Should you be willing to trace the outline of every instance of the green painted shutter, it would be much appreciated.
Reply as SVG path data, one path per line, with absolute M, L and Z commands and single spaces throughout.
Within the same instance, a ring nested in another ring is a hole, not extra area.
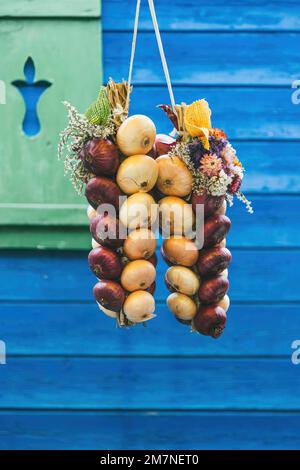
M 66 111 L 61 101 L 68 100 L 83 112 L 95 97 L 102 82 L 100 19 L 100 0 L 53 0 L 49 3 L 42 0 L 2 0 L 0 8 L 0 118 L 0 159 L 1 163 L 0 176 L 0 247 L 78 248 L 88 246 L 89 240 L 85 207 L 85 200 L 77 195 L 68 179 L 63 176 L 63 163 L 57 160 L 58 133 L 66 126 Z M 35 137 L 28 137 L 23 131 L 22 126 L 25 110 L 23 98 L 13 82 L 24 79 L 24 65 L 30 56 L 35 64 L 35 82 L 44 81 L 50 82 L 51 86 L 41 95 L 37 108 L 41 129 Z

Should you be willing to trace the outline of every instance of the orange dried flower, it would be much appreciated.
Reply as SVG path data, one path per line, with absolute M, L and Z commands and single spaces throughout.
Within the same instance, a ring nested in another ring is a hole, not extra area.
M 242 169 L 243 167 L 243 165 L 242 164 L 236 156 L 234 160 L 234 165 L 237 166 L 241 167 Z
M 221 139 L 219 138 L 227 139 L 227 135 L 222 130 L 218 128 L 211 128 L 209 132 L 210 134 L 211 135 L 219 139 Z

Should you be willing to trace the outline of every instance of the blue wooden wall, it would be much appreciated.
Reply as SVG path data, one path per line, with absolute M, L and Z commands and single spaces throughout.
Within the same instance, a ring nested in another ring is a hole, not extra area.
M 213 124 L 226 130 L 248 170 L 244 188 L 253 202 L 255 213 L 252 217 L 237 203 L 229 212 L 233 225 L 229 240 L 234 259 L 230 272 L 232 305 L 229 314 L 227 330 L 219 341 L 189 333 L 189 329 L 177 323 L 164 305 L 166 294 L 162 279 L 166 266 L 160 261 L 157 300 L 158 318 L 145 328 L 137 327 L 127 331 L 115 329 L 112 321 L 99 313 L 92 300 L 91 291 L 94 281 L 87 267 L 86 252 L 5 251 L 0 256 L 0 339 L 7 342 L 7 365 L 0 368 L 0 448 L 194 449 L 242 449 L 300 448 L 299 422 L 300 414 L 300 367 L 291 363 L 291 343 L 300 337 L 300 298 L 299 279 L 300 245 L 299 229 L 300 179 L 300 107 L 291 103 L 291 81 L 300 78 L 300 1 L 270 1 L 172 0 L 158 0 L 157 10 L 177 101 L 207 97 L 213 110 Z M 135 66 L 132 111 L 151 115 L 161 131 L 169 130 L 168 122 L 154 106 L 168 99 L 147 7 L 144 2 Z M 103 0 L 104 75 L 117 79 L 126 78 L 134 7 L 134 1 Z

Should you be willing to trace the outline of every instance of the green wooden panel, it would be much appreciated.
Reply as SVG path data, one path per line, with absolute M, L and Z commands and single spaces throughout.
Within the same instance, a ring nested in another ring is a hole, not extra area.
M 101 0 L 53 0 L 49 1 L 41 0 L 1 0 L 0 11 L 0 16 L 11 17 L 89 17 L 96 18 L 100 16 L 100 10 Z
M 76 19 L 69 20 L 37 19 L 0 19 L 0 77 L 6 85 L 6 105 L 0 105 L 0 152 L 2 159 L 2 166 L 0 180 L 0 225 L 40 226 L 44 224 L 55 225 L 59 224 L 72 225 L 82 224 L 86 220 L 84 200 L 76 194 L 71 184 L 63 175 L 63 164 L 57 161 L 58 132 L 66 126 L 66 113 L 61 101 L 68 100 L 80 109 L 84 110 L 94 97 L 102 81 L 101 56 L 101 49 L 98 19 L 88 21 Z M 42 130 L 36 137 L 29 137 L 24 134 L 22 126 L 25 110 L 24 102 L 17 88 L 12 85 L 13 81 L 23 79 L 23 67 L 28 57 L 32 57 L 36 70 L 35 81 L 46 80 L 51 83 L 51 87 L 46 90 L 41 97 L 37 108 Z M 86 7 L 96 4 L 93 0 L 85 2 Z M 58 245 L 56 240 L 53 247 Z
M 0 244 L 0 248 L 7 248 L 14 249 L 23 248 L 28 249 L 32 248 L 43 249 L 55 249 L 66 250 L 83 249 L 87 251 L 91 250 L 91 238 L 88 225 L 85 227 L 63 226 L 58 227 L 56 226 L 5 226 L 1 228 Z

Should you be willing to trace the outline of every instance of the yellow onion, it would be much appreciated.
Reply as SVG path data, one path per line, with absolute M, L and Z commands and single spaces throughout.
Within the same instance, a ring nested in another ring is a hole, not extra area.
M 90 204 L 87 209 L 87 215 L 89 219 L 90 220 L 91 220 L 99 214 L 97 212 Z
M 97 303 L 97 304 L 100 310 L 106 315 L 112 318 L 117 318 L 117 313 L 113 311 L 109 310 L 104 307 L 98 302 Z
M 126 194 L 130 195 L 139 192 L 147 192 L 151 191 L 157 181 L 158 173 L 158 166 L 155 160 L 149 156 L 145 155 L 134 155 L 125 159 L 120 166 L 117 175 L 117 182 L 122 191 Z
M 175 196 L 184 197 L 190 194 L 192 190 L 192 185 L 193 179 L 191 173 L 185 164 L 178 156 L 172 157 L 168 155 L 163 155 L 156 159 L 158 166 L 158 172 L 157 187 L 161 193 L 170 196 Z
M 197 312 L 197 307 L 195 302 L 188 296 L 181 293 L 176 292 L 169 295 L 167 299 L 167 304 L 169 308 L 173 313 L 175 317 L 182 321 L 188 322 L 192 320 L 195 316 Z
M 226 295 L 218 302 L 218 306 L 222 307 L 226 313 L 228 311 L 230 304 L 230 299 L 228 295 Z
M 157 218 L 158 207 L 153 198 L 150 194 L 146 193 L 135 193 L 127 198 L 121 207 L 119 217 L 124 226 L 131 230 L 148 227 L 154 224 Z
M 129 233 L 128 237 L 125 241 L 123 246 L 125 255 L 131 260 L 147 259 L 151 257 L 155 252 L 156 246 L 156 241 L 155 234 L 150 230 L 146 228 L 142 228 L 133 231 Z
M 198 256 L 198 251 L 197 247 L 193 241 L 188 239 L 184 237 L 173 237 L 173 236 L 163 242 L 163 252 L 166 257 L 172 264 L 185 266 L 188 267 L 193 266 L 197 262 Z
M 161 199 L 159 203 L 160 226 L 165 237 L 172 235 L 190 235 L 192 231 L 195 217 L 192 206 L 182 199 L 178 197 L 174 196 L 168 196 Z
M 165 279 L 167 287 L 171 290 L 179 292 L 186 295 L 191 296 L 195 295 L 198 290 L 200 286 L 200 280 L 194 272 L 190 269 L 186 267 L 182 266 L 172 266 L 168 268 L 166 274 Z
M 152 148 L 155 142 L 156 134 L 156 129 L 154 123 L 149 117 L 142 115 L 133 115 L 125 120 L 118 129 L 117 136 L 117 144 L 122 153 L 127 156 L 141 154 L 147 154 Z
M 155 301 L 153 296 L 149 292 L 142 290 L 136 291 L 130 294 L 125 301 L 123 308 L 123 311 L 128 320 L 134 323 L 138 323 L 145 322 L 157 316 L 153 314 L 155 310 Z
M 146 260 L 136 260 L 128 263 L 124 268 L 122 272 L 121 279 L 121 283 L 123 288 L 128 291 L 131 292 L 139 290 L 146 290 L 152 285 L 155 280 L 156 276 L 156 272 L 155 268 L 152 263 Z

